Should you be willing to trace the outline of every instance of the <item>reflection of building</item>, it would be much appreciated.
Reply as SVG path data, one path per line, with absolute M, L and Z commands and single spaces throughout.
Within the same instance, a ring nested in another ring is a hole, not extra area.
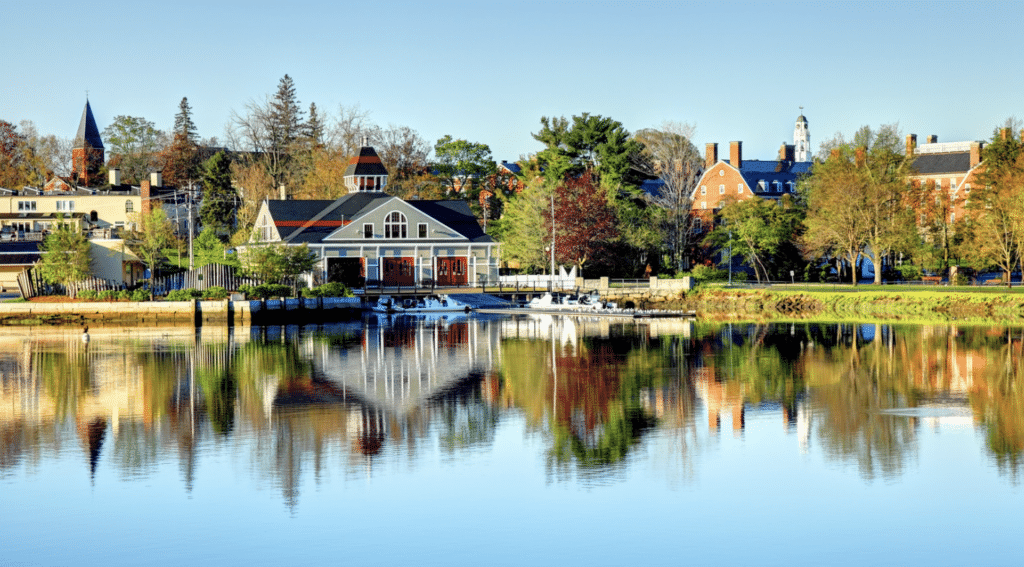
M 421 410 L 432 399 L 458 387 L 461 382 L 491 373 L 499 360 L 498 326 L 482 321 L 476 322 L 457 315 L 435 321 L 411 320 L 404 324 L 366 326 L 360 346 L 346 349 L 318 348 L 313 354 L 314 366 L 326 379 L 342 388 L 363 404 L 396 415 L 404 416 Z

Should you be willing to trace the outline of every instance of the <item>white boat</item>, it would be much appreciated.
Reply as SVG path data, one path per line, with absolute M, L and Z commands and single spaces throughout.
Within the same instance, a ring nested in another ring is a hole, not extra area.
M 371 304 L 371 310 L 381 313 L 426 313 L 467 312 L 471 310 L 470 306 L 450 298 L 446 295 L 434 295 L 415 298 L 410 298 L 399 300 L 387 295 L 381 295 L 375 303 Z
M 525 305 L 527 308 L 540 309 L 569 310 L 579 311 L 588 310 L 616 309 L 616 304 L 612 302 L 603 302 L 596 291 L 582 294 L 568 294 L 547 292 L 541 296 L 533 298 L 530 302 Z

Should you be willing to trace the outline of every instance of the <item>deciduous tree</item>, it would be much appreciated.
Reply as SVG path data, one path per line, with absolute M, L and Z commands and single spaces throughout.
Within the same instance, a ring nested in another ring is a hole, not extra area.
M 172 245 L 174 241 L 174 229 L 173 224 L 167 217 L 163 209 L 157 202 L 148 213 L 135 213 L 132 218 L 132 228 L 128 234 L 129 245 L 148 266 L 153 277 L 158 275 L 159 267 L 164 258 L 164 250 Z
M 102 134 L 110 154 L 107 166 L 119 168 L 123 176 L 123 182 L 131 184 L 137 184 L 148 177 L 149 172 L 154 168 L 156 158 L 161 149 L 158 144 L 162 134 L 156 127 L 154 123 L 141 117 L 118 115 L 104 130 Z
M 478 180 L 495 172 L 497 166 L 491 155 L 491 151 L 488 145 L 459 139 L 453 139 L 451 135 L 447 135 L 437 141 L 434 147 L 435 159 L 433 167 L 436 176 L 447 186 L 450 193 L 463 193 L 467 198 L 474 199 L 479 188 L 474 187 Z
M 978 178 L 982 186 L 972 192 L 968 205 L 970 233 L 975 258 L 979 261 L 994 264 L 1004 272 L 1007 284 L 1010 284 L 1010 273 L 1021 258 L 1024 244 L 1024 143 L 1013 136 L 1013 132 L 1003 127 L 994 137 L 991 143 L 984 147 L 982 157 L 983 169 Z
M 60 220 L 54 226 L 44 241 L 42 254 L 39 267 L 41 275 L 47 282 L 67 287 L 71 283 L 83 280 L 91 276 L 92 259 L 90 253 L 90 245 L 88 239 L 74 224 Z
M 695 130 L 691 124 L 675 122 L 665 122 L 660 129 L 648 129 L 637 131 L 634 137 L 642 144 L 643 150 L 634 157 L 634 168 L 645 175 L 660 180 L 661 184 L 657 192 L 649 197 L 654 203 L 667 211 L 665 237 L 672 254 L 673 266 L 680 271 L 689 266 L 687 252 L 694 243 L 693 217 L 690 213 L 693 191 L 702 171 L 702 160 L 699 152 L 691 141 Z

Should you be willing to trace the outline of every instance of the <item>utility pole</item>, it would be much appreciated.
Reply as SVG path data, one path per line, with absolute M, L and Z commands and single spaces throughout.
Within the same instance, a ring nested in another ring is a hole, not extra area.
M 554 258 L 555 252 L 555 213 L 553 196 L 554 198 L 554 193 L 553 189 L 550 196 L 551 210 L 551 224 L 552 228 L 551 233 L 550 258 L 551 272 L 551 281 L 553 285 L 555 274 L 555 262 Z
M 192 213 L 193 205 L 193 185 L 191 179 L 189 182 L 189 191 L 187 196 L 188 224 L 189 259 L 189 271 L 194 270 L 193 238 L 193 217 Z

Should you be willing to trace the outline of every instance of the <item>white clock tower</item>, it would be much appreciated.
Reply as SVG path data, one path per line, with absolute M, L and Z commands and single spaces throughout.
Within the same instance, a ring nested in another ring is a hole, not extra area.
M 807 119 L 801 114 L 796 121 L 794 132 L 794 158 L 796 162 L 808 162 L 812 161 L 812 156 L 810 144 L 810 137 Z

